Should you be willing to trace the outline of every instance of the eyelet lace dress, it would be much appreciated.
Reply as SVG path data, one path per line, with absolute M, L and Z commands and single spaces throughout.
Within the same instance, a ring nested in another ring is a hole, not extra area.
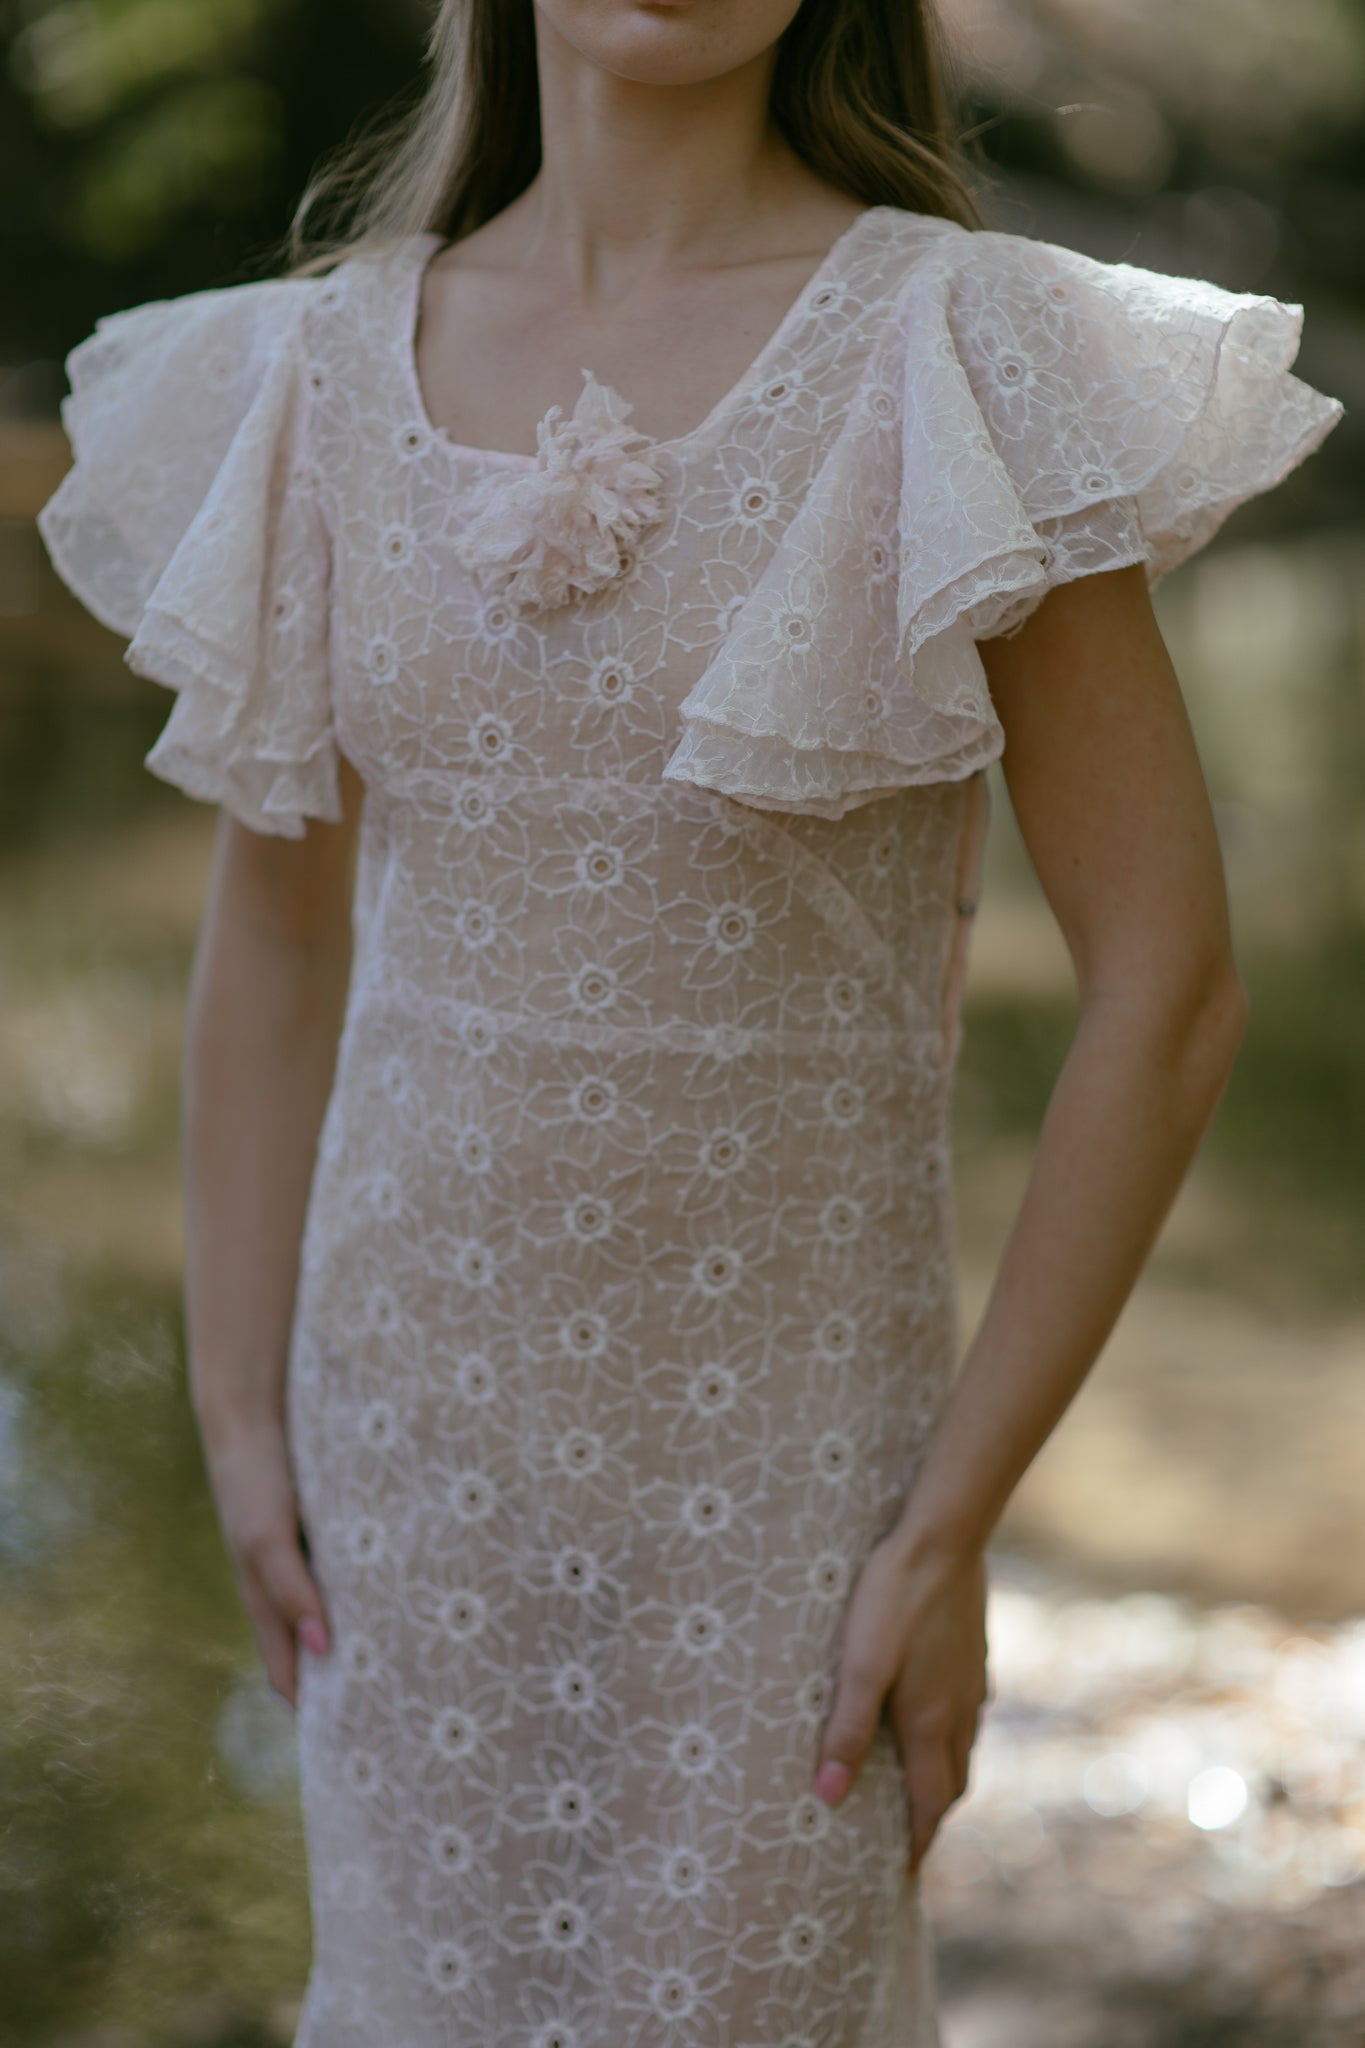
M 243 284 L 114 313 L 72 352 L 64 419 L 77 460 L 39 520 L 54 564 L 95 616 L 130 638 L 128 663 L 178 693 L 148 765 L 265 833 L 339 817 L 338 755 L 364 778 L 352 986 L 311 1191 L 287 1379 L 287 1428 L 313 1560 L 334 1618 L 333 1650 L 302 1654 L 298 1726 L 315 1945 L 296 2048 L 933 2048 L 939 2039 L 931 1950 L 907 1859 L 907 1804 L 888 1722 L 844 1804 L 829 1810 L 811 1790 L 852 1580 L 905 1503 L 957 1361 L 949 1120 L 964 960 L 985 822 L 983 770 L 1003 749 L 977 642 L 1016 629 L 1058 583 L 1136 562 L 1154 583 L 1319 445 L 1343 410 L 1293 375 L 1302 308 L 877 205 L 843 232 L 748 372 L 694 432 L 668 443 L 635 433 L 624 398 L 591 375 L 541 422 L 535 456 L 458 446 L 430 423 L 416 379 L 412 328 L 434 234 L 352 255 L 326 276 Z

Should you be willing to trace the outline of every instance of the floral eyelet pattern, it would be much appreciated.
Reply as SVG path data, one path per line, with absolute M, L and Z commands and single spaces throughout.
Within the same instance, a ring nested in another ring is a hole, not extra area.
M 695 2048 L 695 2043 L 858 2040 L 867 2048 L 927 2048 L 936 2037 L 927 1941 L 905 1865 L 909 1819 L 893 1737 L 880 1729 L 854 1792 L 830 1810 L 810 1784 L 855 1574 L 912 1487 L 957 1360 L 948 1110 L 966 937 L 977 895 L 985 767 L 1002 745 L 976 641 L 1019 625 L 1057 582 L 1127 561 L 1163 574 L 1327 432 L 1341 409 L 1289 375 L 1294 309 L 884 207 L 862 214 L 728 398 L 676 444 L 633 435 L 620 397 L 588 377 L 569 418 L 552 409 L 537 459 L 461 449 L 431 429 L 400 333 L 434 236 L 352 255 L 329 276 L 253 284 L 119 313 L 72 356 L 74 469 L 40 521 L 62 573 L 130 634 L 129 663 L 177 691 L 150 766 L 265 832 L 338 818 L 341 755 L 364 781 L 347 1014 L 313 1177 L 289 1357 L 287 1424 L 309 1544 L 332 1605 L 332 1657 L 301 1656 L 298 1724 L 315 1950 L 296 2048 L 387 2042 L 446 2048 Z

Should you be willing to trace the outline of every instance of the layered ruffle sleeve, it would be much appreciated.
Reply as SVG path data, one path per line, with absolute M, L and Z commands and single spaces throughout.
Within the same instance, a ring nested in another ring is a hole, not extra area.
M 1017 630 L 1052 587 L 1090 573 L 1142 563 L 1150 586 L 1206 543 L 1236 506 L 1274 486 L 1321 443 L 1345 409 L 1292 374 L 1303 325 L 1303 307 L 1095 258 L 1022 236 L 948 228 L 897 293 L 852 405 L 755 589 L 681 707 L 682 736 L 663 772 L 667 779 L 700 783 L 762 807 L 838 818 L 853 806 L 916 784 L 965 777 L 999 756 L 1005 743 L 976 643 Z
M 38 516 L 38 527 L 56 570 L 95 618 L 130 639 L 123 658 L 134 671 L 170 687 L 178 696 L 146 765 L 196 798 L 217 802 L 257 831 L 299 837 L 309 816 L 334 821 L 341 816 L 329 679 L 331 552 L 309 451 L 307 318 L 318 279 L 280 279 L 197 293 L 105 316 L 66 359 L 70 388 L 61 410 L 74 464 Z

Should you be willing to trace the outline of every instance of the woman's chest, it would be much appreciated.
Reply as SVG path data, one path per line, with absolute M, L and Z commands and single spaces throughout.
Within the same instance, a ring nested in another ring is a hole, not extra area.
M 533 268 L 494 269 L 468 263 L 464 244 L 438 251 L 418 276 L 413 305 L 413 381 L 426 415 L 454 445 L 535 455 L 537 423 L 552 405 L 572 406 L 584 363 L 629 401 L 632 427 L 659 442 L 683 441 L 716 413 L 796 325 L 805 287 L 817 285 L 828 264 L 807 253 L 745 265 L 694 269 L 635 292 L 629 303 L 592 309 L 568 303 L 562 281 Z M 840 215 L 846 229 L 859 210 L 848 207 Z
M 659 452 L 657 515 L 621 554 L 620 567 L 599 590 L 545 606 L 517 602 L 500 581 L 469 571 L 459 553 L 475 490 L 489 478 L 489 467 L 471 451 L 454 450 L 412 420 L 370 413 L 358 399 L 318 440 L 332 550 L 332 686 L 338 737 L 367 781 L 391 784 L 412 772 L 499 770 L 550 776 L 635 776 L 655 783 L 678 736 L 677 708 L 726 638 L 737 615 L 756 592 L 808 491 L 822 442 L 817 420 L 802 422 L 798 411 L 749 421 L 745 432 L 683 457 Z M 493 468 L 494 487 L 521 491 L 522 526 L 536 527 L 535 475 Z
M 679 705 L 739 638 L 756 646 L 768 614 L 782 621 L 782 662 L 801 661 L 817 609 L 819 576 L 860 557 L 839 525 L 883 519 L 882 501 L 852 475 L 830 490 L 823 472 L 851 460 L 842 426 L 868 380 L 888 375 L 880 307 L 888 281 L 871 251 L 861 273 L 829 275 L 763 356 L 757 370 L 697 432 L 669 445 L 635 433 L 619 414 L 619 395 L 589 379 L 571 416 L 545 421 L 536 457 L 456 445 L 430 420 L 414 372 L 407 319 L 381 304 L 376 276 L 357 269 L 336 284 L 310 345 L 309 454 L 331 551 L 331 679 L 339 740 L 369 783 L 489 766 L 533 775 L 658 778 L 680 735 Z M 397 283 L 410 294 L 421 244 L 405 253 Z M 891 404 L 879 382 L 870 402 Z

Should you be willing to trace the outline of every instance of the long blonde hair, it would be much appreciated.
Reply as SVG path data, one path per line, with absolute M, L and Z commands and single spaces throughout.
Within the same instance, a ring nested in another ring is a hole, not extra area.
M 315 274 L 350 252 L 431 231 L 456 241 L 502 211 L 530 184 L 541 164 L 541 143 L 533 0 L 442 0 L 425 49 L 430 78 L 419 99 L 365 137 L 333 151 L 310 180 L 278 253 L 292 276 Z M 774 123 L 793 150 L 823 179 L 866 204 L 886 204 L 951 219 L 974 230 L 985 225 L 970 186 L 979 162 L 955 127 L 949 56 L 934 0 L 804 0 L 779 42 L 769 102 Z

